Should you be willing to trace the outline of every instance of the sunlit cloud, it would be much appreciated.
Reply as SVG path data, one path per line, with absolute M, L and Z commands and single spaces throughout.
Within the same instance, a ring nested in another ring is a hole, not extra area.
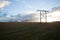
M 47 22 L 59 21 L 60 21 L 60 11 L 55 11 L 53 12 L 48 14 L 47 19 L 48 19 Z
M 0 9 L 2 9 L 6 6 L 8 6 L 12 3 L 6 0 L 0 0 Z
M 57 7 L 57 6 L 60 6 L 59 2 L 60 3 L 59 1 L 49 1 L 49 0 L 45 0 L 44 2 L 43 0 L 0 0 L 0 10 L 2 10 L 2 11 L 0 11 L 0 12 L 8 12 L 7 14 L 9 15 L 5 16 L 10 19 L 9 20 L 16 20 L 17 21 L 18 20 L 18 22 L 24 21 L 24 22 L 40 22 L 40 13 L 35 12 L 37 11 L 37 9 L 42 9 L 42 10 L 45 9 L 45 10 L 50 10 L 51 12 L 47 13 L 47 22 L 60 21 L 60 7 Z M 4 20 L 5 18 L 4 16 L 1 15 L 1 14 L 4 14 L 4 13 L 1 13 L 0 15 L 2 16 L 3 18 L 0 19 L 0 20 Z M 42 19 L 42 22 L 44 22 L 45 19 Z M 22 17 L 20 17 L 18 16 L 20 14 Z M 52 10 L 50 10 L 51 8 L 54 7 Z M 12 1 L 12 5 L 10 5 Z M 47 2 L 49 3 L 47 4 Z M 17 16 L 15 16 L 16 14 Z M 12 19 L 15 18 L 15 19 Z M 9 6 L 7 7 L 7 6 Z M 11 15 L 13 15 L 11 16 Z M 12 17 L 12 16 L 14 16 Z M 47 5 L 46 4 L 47 4 Z M 56 6 L 56 7 L 55 7 Z M 5 10 L 4 10 L 5 9 Z
M 60 21 L 60 12 L 59 9 L 54 9 L 55 11 L 51 12 L 47 14 L 47 22 L 54 22 L 54 21 Z M 29 14 L 29 16 L 28 17 L 29 19 L 25 19 L 23 20 L 24 22 L 40 22 L 40 14 L 39 13 L 36 13 L 34 12 L 34 13 L 31 12 L 32 14 Z M 45 22 L 44 20 L 46 19 L 42 19 L 42 22 Z M 32 17 L 29 17 L 29 16 L 32 16 Z M 29 13 L 29 11 L 27 13 Z M 32 15 L 33 15 L 33 16 Z

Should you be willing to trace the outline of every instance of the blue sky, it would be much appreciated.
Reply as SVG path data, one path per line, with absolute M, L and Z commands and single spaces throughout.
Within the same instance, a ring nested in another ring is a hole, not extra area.
M 18 13 L 24 14 L 25 11 L 36 11 L 37 9 L 41 9 L 50 10 L 54 7 L 60 6 L 60 0 L 6 0 L 12 3 L 8 6 L 6 6 L 2 9 L 5 9 L 1 11 L 5 12 L 9 12 L 8 13 L 13 15 L 15 14 L 19 14 Z
M 54 7 L 56 7 L 60 6 L 60 0 L 8 0 L 6 1 L 10 2 L 9 6 L 7 6 L 3 7 L 2 13 L 3 12 L 8 12 L 9 15 L 15 15 L 19 13 L 23 15 L 24 14 L 26 13 L 24 12 L 32 11 L 36 11 L 37 9 L 41 9 L 50 10 Z
M 52 11 L 52 8 L 57 7 L 58 10 L 60 9 L 60 0 L 0 0 L 0 12 L 2 12 L 2 13 L 0 13 L 0 22 L 4 22 L 5 19 L 5 23 L 7 20 L 9 21 L 10 20 L 11 21 L 12 20 L 12 21 L 19 21 L 20 22 L 20 21 L 24 21 L 27 20 L 30 21 L 33 20 L 34 21 L 34 20 L 39 22 L 40 21 L 40 14 L 34 12 L 38 12 L 37 10 L 39 9 L 39 10 L 49 10 L 49 11 Z M 48 16 L 48 19 L 50 19 L 48 21 L 50 20 L 51 21 L 54 18 L 55 21 L 55 18 L 58 18 L 56 20 L 60 20 L 59 18 L 60 18 L 60 12 L 53 12 L 52 14 L 50 13 Z M 58 13 L 58 16 L 56 17 L 56 15 Z M 7 13 L 8 15 L 4 14 Z M 52 15 L 49 17 L 50 14 Z M 11 15 L 14 15 L 11 17 Z M 51 16 L 54 16 L 54 17 L 51 17 Z M 20 15 L 22 15 L 20 16 Z M 54 15 L 55 15 L 55 16 Z M 6 17 L 7 16 L 7 17 Z

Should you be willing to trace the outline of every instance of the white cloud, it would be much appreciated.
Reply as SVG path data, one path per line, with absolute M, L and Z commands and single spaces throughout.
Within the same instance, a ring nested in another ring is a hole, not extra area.
M 3 9 L 5 6 L 9 6 L 11 2 L 10 2 L 6 0 L 0 0 L 0 9 Z
M 47 22 L 49 22 L 60 21 L 60 6 L 59 8 L 55 8 L 54 11 L 51 12 L 47 14 Z M 27 22 L 40 22 L 40 14 L 38 13 L 36 13 L 32 11 L 26 11 L 27 14 L 29 14 L 29 16 L 28 15 L 28 19 L 25 19 L 22 21 Z M 44 19 L 42 19 L 42 22 L 44 22 Z M 30 16 L 31 16 L 33 17 L 29 17 Z M 26 15 L 26 16 L 27 16 L 27 15 Z
M 50 22 L 55 21 L 60 21 L 60 7 L 54 7 L 53 9 L 52 7 L 52 12 L 48 14 L 47 15 L 48 20 L 46 21 Z
M 55 11 L 53 12 L 48 14 L 47 18 L 49 18 L 47 20 L 48 22 L 53 21 L 60 21 L 60 11 Z
M 22 21 L 23 22 L 40 22 L 40 14 L 35 12 L 36 11 L 29 10 L 27 10 L 23 13 L 26 15 L 22 18 L 20 19 L 22 20 L 18 20 L 18 22 Z M 53 10 L 56 10 L 47 14 L 47 22 L 60 21 L 60 9 L 59 11 L 60 8 L 57 9 L 57 8 Z M 41 20 L 44 21 L 44 19 Z M 2 18 L 2 20 L 3 20 L 3 19 Z M 15 19 L 14 18 L 14 20 L 15 20 Z

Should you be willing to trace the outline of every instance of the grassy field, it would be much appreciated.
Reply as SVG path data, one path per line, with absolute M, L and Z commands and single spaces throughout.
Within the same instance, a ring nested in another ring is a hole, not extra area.
M 17 22 L 13 23 L 9 22 L 11 23 L 5 22 L 7 23 L 0 23 L 0 40 L 59 40 L 60 38 L 60 22 L 46 23 L 28 23 L 24 22 L 26 23 L 21 23 Z

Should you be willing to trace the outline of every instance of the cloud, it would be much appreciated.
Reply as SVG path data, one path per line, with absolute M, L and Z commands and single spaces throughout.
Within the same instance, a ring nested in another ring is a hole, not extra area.
M 60 21 L 60 7 L 54 7 L 53 9 L 52 7 L 52 13 L 51 11 L 48 15 L 47 13 L 47 20 L 48 22 L 55 21 Z
M 60 11 L 55 11 L 53 12 L 48 14 L 47 18 L 48 20 L 47 19 L 48 22 L 53 21 L 60 21 Z
M 0 9 L 2 9 L 6 6 L 8 6 L 12 3 L 6 0 L 0 0 Z
M 28 14 L 24 16 L 23 16 L 22 20 L 23 18 L 22 22 L 39 22 L 40 21 L 40 17 L 39 14 L 35 13 L 30 13 L 32 14 Z
M 18 22 L 15 18 L 11 18 L 5 17 L 0 17 L 0 22 Z
M 50 12 L 47 14 L 47 22 L 54 22 L 54 21 L 60 21 L 60 7 L 56 7 L 56 8 L 54 8 L 54 10 L 52 12 Z M 29 11 L 27 12 L 29 15 L 25 15 L 23 19 L 24 19 L 23 22 L 40 22 L 40 14 L 38 13 L 29 12 Z M 42 22 L 44 22 L 44 19 L 42 19 Z M 30 14 L 29 14 L 30 13 Z M 25 18 L 25 19 L 24 18 Z
M 56 7 L 52 8 L 52 11 L 60 11 L 60 6 L 58 7 Z
M 12 18 L 12 19 L 8 19 L 11 20 L 12 23 L 14 21 L 14 22 L 17 21 L 17 22 L 40 22 L 40 14 L 35 12 L 35 11 L 28 10 L 24 12 L 26 14 L 21 17 L 21 20 L 16 20 L 17 18 L 14 19 Z M 54 8 L 54 10 L 52 10 L 52 12 L 50 12 L 47 14 L 47 22 L 60 21 L 60 7 L 56 7 L 56 8 Z M 44 19 L 41 20 L 44 22 Z M 2 19 L 3 20 L 3 19 Z M 14 20 L 15 20 L 15 21 Z

